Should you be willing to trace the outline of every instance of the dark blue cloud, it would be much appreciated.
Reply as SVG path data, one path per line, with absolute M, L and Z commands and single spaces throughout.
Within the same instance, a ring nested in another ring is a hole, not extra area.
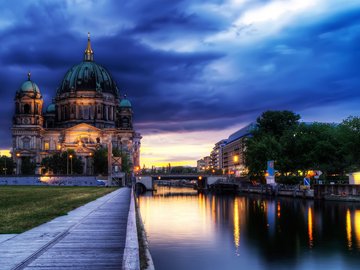
M 289 109 L 300 113 L 316 107 L 320 116 L 322 107 L 349 104 L 349 110 L 354 114 L 360 113 L 359 107 L 353 105 L 356 100 L 360 101 L 360 76 L 358 66 L 360 55 L 358 47 L 360 43 L 360 6 L 337 11 L 332 10 L 305 21 L 293 21 L 276 34 L 248 43 L 205 41 L 208 37 L 232 28 L 234 21 L 248 10 L 267 4 L 272 1 L 248 1 L 236 11 L 230 10 L 228 1 L 207 1 L 208 9 L 202 1 L 179 0 L 175 1 L 160 0 L 156 1 L 106 1 L 101 3 L 88 1 L 78 5 L 61 1 L 28 1 L 21 6 L 9 2 L 0 12 L 0 50 L 1 114 L 0 147 L 9 147 L 11 140 L 10 132 L 14 94 L 30 70 L 48 105 L 67 70 L 82 60 L 87 31 L 92 32 L 92 45 L 95 52 L 95 61 L 105 66 L 114 77 L 122 94 L 127 94 L 134 106 L 136 124 L 141 132 L 188 131 L 221 129 L 254 120 L 262 111 L 270 109 Z M 257 27 L 244 25 L 239 31 L 259 33 Z M 334 119 L 335 112 L 328 119 Z

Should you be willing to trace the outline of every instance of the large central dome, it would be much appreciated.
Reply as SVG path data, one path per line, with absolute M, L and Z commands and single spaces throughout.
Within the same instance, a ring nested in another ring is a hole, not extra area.
M 68 70 L 59 88 L 57 94 L 59 95 L 63 93 L 81 91 L 95 91 L 105 93 L 110 93 L 117 97 L 119 96 L 118 89 L 115 82 L 112 78 L 109 72 L 102 66 L 94 62 L 93 58 L 94 54 L 91 48 L 90 40 L 90 36 L 88 36 L 88 42 L 87 47 L 84 54 L 84 61 Z

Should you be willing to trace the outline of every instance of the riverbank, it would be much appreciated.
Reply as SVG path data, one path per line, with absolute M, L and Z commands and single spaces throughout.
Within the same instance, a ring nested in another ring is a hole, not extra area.
M 258 194 L 269 196 L 281 196 L 298 198 L 322 200 L 337 201 L 360 202 L 360 185 L 338 184 L 316 184 L 311 188 L 306 186 L 298 185 L 256 185 L 256 186 L 248 184 L 229 182 L 230 183 L 222 182 L 211 185 L 207 188 L 207 191 L 215 193 L 224 193 L 245 194 L 249 193 Z
M 154 270 L 155 268 L 152 257 L 150 252 L 149 245 L 147 238 L 146 232 L 138 205 L 136 203 L 136 210 L 137 228 L 139 247 L 139 248 L 140 270 Z

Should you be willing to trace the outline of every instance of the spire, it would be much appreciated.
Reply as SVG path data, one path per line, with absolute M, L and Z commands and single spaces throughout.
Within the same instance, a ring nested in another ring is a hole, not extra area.
M 93 51 L 91 47 L 90 36 L 90 32 L 88 32 L 88 38 L 87 47 L 84 53 L 84 61 L 93 61 L 94 55 Z
M 31 79 L 31 72 L 29 71 L 27 75 L 28 75 L 28 81 L 32 80 Z

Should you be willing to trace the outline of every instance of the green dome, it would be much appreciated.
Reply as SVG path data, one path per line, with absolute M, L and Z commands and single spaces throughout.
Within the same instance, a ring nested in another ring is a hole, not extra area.
M 121 100 L 120 103 L 120 107 L 132 108 L 130 107 L 132 107 L 130 101 L 127 99 L 125 98 Z
M 75 91 L 87 90 L 108 93 L 110 93 L 117 97 L 118 95 L 118 89 L 115 82 L 112 78 L 108 71 L 102 66 L 92 61 L 84 61 L 79 64 L 71 68 L 66 74 L 58 90 L 58 94 L 60 94 Z
M 21 86 L 19 91 L 21 92 L 25 92 L 40 93 L 39 87 L 32 81 L 30 80 L 28 80 L 24 82 Z
M 46 110 L 47 113 L 55 113 L 55 103 L 54 105 L 53 103 L 49 105 Z

